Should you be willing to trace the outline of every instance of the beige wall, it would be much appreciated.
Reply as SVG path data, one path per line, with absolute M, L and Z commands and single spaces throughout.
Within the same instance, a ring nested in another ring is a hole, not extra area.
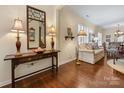
M 5 55 L 9 54 L 14 53 L 16 52 L 16 48 L 15 44 L 16 40 L 16 33 L 13 33 L 10 31 L 12 26 L 13 26 L 14 19 L 18 17 L 23 20 L 25 31 L 26 29 L 26 6 L 0 6 L 0 12 L 1 10 L 0 18 L 1 22 L 0 23 L 0 86 L 2 86 L 6 84 L 10 83 L 11 79 L 11 66 L 10 61 L 4 61 L 4 59 Z M 28 64 L 21 65 L 16 68 L 16 76 L 24 75 L 24 74 L 40 69 L 45 67 L 51 65 L 50 59 L 43 59 L 45 60 L 40 60 L 40 62 L 36 61 L 34 65 L 35 66 L 32 66 Z M 52 24 L 56 26 L 56 10 L 55 6 L 51 6 L 47 5 L 45 6 L 39 5 L 41 6 L 33 6 L 40 9 L 46 11 L 46 15 L 47 28 Z M 22 45 L 21 48 L 21 52 L 26 52 L 27 50 L 27 42 L 26 31 L 25 33 L 20 35 L 21 37 L 21 41 Z M 50 38 L 47 34 L 47 49 L 51 48 L 50 47 Z M 56 42 L 56 37 L 55 40 Z

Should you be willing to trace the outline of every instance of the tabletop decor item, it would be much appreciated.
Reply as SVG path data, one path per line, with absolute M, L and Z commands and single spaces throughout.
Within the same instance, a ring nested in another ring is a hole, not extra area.
M 53 25 L 49 28 L 49 36 L 51 36 L 51 50 L 54 50 L 54 41 L 53 37 L 56 35 L 55 28 Z
M 43 52 L 46 50 L 40 47 L 39 47 L 33 51 L 39 54 L 43 53 Z
M 11 31 L 17 32 L 17 37 L 16 46 L 17 50 L 16 54 L 17 56 L 21 55 L 20 51 L 21 45 L 19 33 L 21 32 L 25 32 L 24 31 L 22 23 L 22 22 L 23 21 L 18 18 L 14 20 L 14 24 Z

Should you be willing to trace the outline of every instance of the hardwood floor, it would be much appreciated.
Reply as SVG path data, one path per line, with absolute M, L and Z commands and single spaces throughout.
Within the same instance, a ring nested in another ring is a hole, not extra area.
M 70 62 L 66 64 L 60 66 L 59 69 L 58 73 L 53 72 L 50 70 L 47 71 L 33 76 L 22 80 L 17 82 L 16 85 L 16 87 L 24 88 L 22 87 L 29 88 L 79 88 L 88 87 L 92 88 L 101 87 L 105 88 L 114 87 L 124 87 L 124 75 L 114 70 L 106 64 L 106 57 L 95 64 L 94 65 L 83 62 L 81 62 L 81 65 L 76 65 L 75 62 Z M 9 85 L 5 86 L 3 87 L 12 87 Z

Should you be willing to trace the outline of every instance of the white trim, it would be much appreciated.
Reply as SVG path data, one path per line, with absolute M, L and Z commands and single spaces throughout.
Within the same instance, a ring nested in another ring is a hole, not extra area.
M 60 64 L 61 65 L 65 64 L 72 61 L 76 59 L 77 58 L 72 58 L 74 59 L 70 59 L 65 61 L 61 61 Z
M 8 80 L 0 82 L 0 87 L 7 85 L 11 83 L 11 79 Z

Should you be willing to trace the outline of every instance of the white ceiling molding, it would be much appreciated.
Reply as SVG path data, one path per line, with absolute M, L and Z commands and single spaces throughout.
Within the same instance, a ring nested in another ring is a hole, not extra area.
M 56 10 L 60 10 L 65 6 L 63 5 L 57 5 L 55 6 Z

